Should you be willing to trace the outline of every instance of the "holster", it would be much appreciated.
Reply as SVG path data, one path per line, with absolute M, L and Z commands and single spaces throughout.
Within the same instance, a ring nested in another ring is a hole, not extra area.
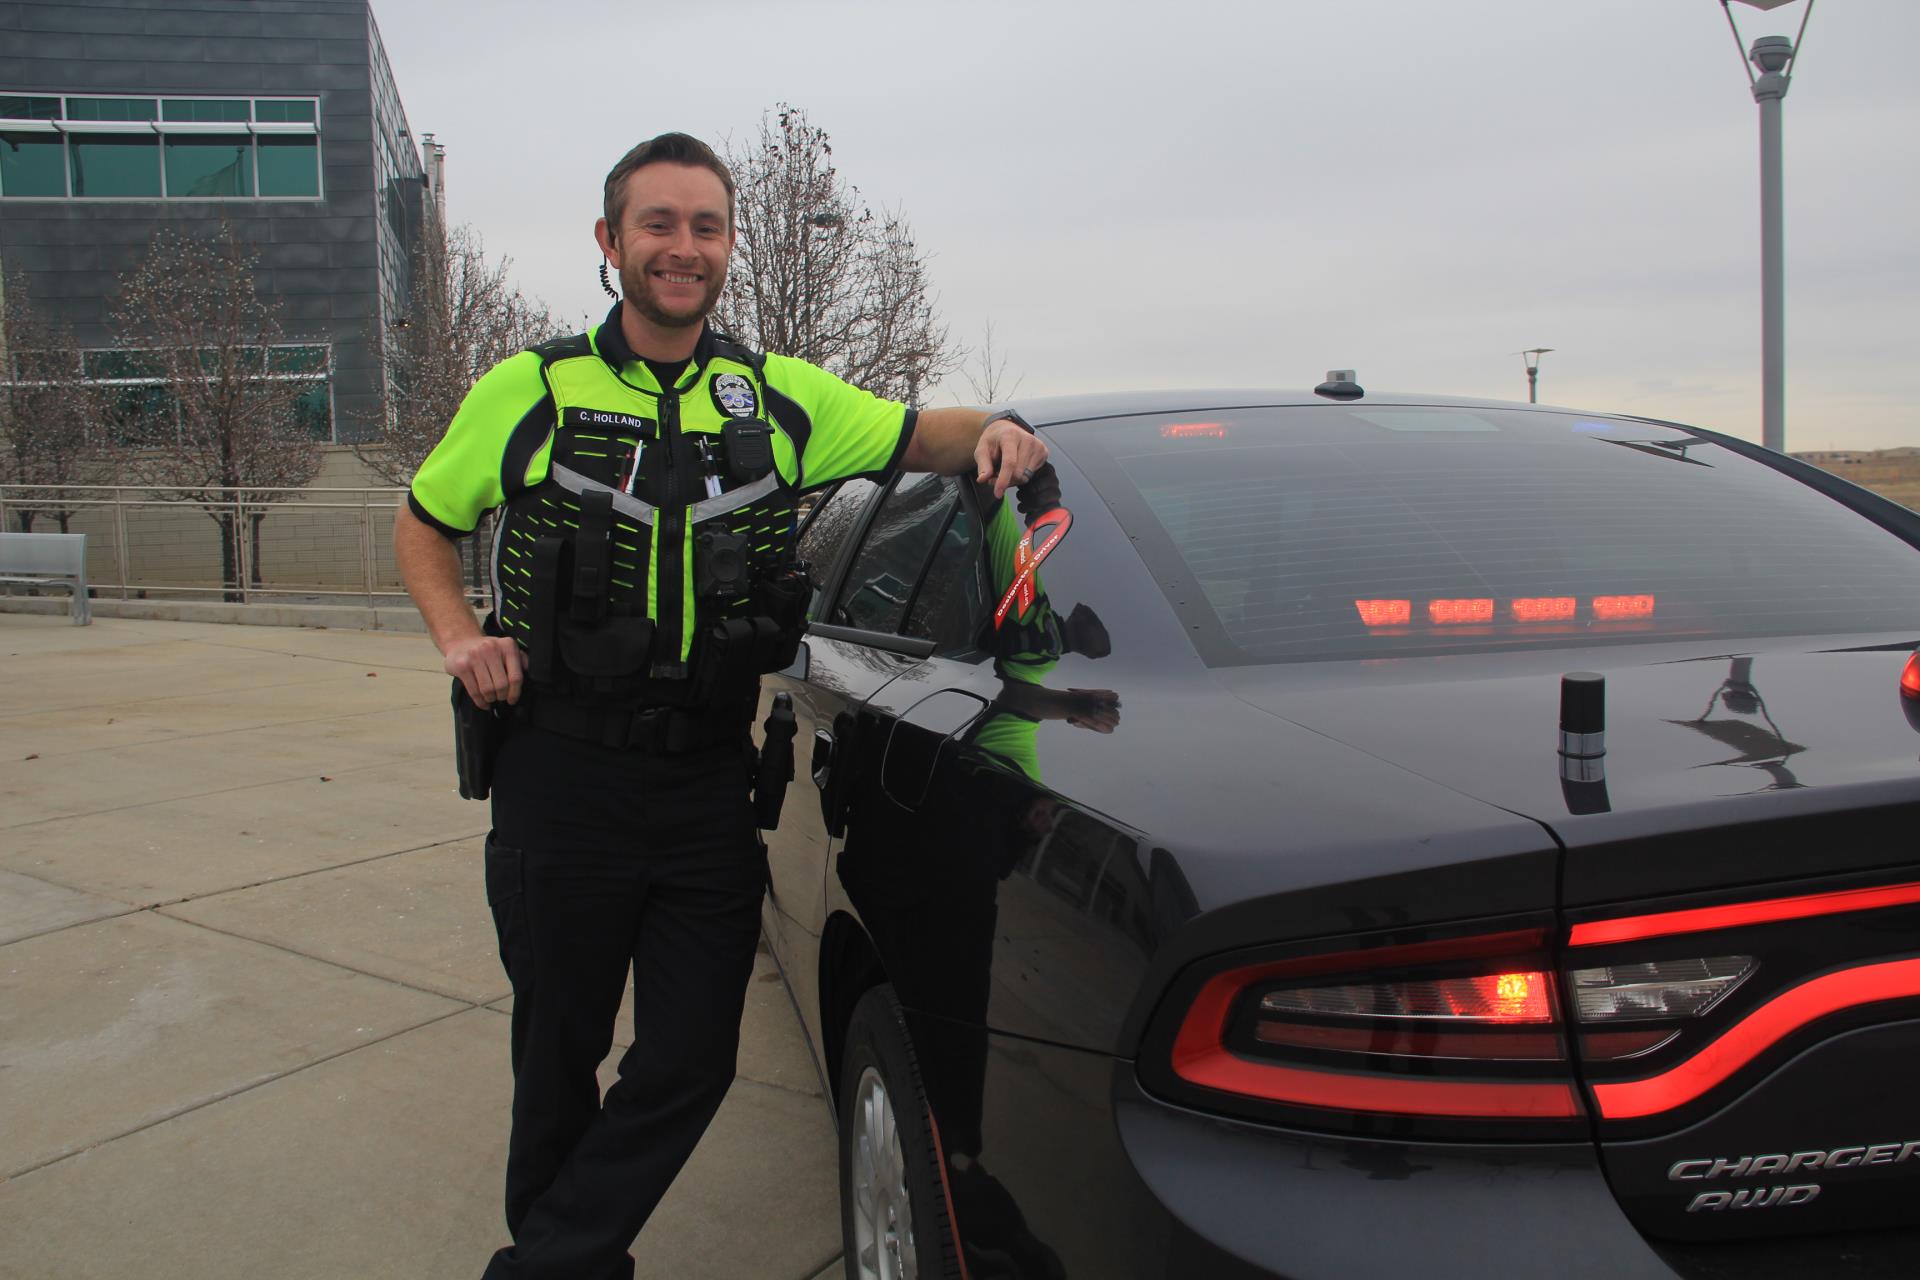
M 759 756 L 753 795 L 756 826 L 765 832 L 777 829 L 787 787 L 793 776 L 794 756 L 793 745 L 797 727 L 790 693 L 782 692 L 774 695 L 772 706 L 764 725 L 764 740 Z
M 489 797 L 492 773 L 506 728 L 505 718 L 492 710 L 480 707 L 473 702 L 459 678 L 452 681 L 452 700 L 456 764 L 460 797 L 465 799 L 484 800 Z

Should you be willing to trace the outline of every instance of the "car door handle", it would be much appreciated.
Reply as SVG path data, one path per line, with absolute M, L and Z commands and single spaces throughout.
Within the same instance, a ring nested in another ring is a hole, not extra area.
M 813 735 L 813 745 L 809 771 L 816 786 L 824 790 L 828 784 L 834 757 L 835 741 L 833 735 L 826 730 L 816 729 Z

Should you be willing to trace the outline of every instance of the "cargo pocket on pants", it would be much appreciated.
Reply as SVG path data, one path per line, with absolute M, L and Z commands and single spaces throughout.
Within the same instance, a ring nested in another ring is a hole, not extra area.
M 510 983 L 518 995 L 522 986 L 529 957 L 524 896 L 522 850 L 501 843 L 490 833 L 484 845 L 485 895 L 495 923 L 500 957 Z

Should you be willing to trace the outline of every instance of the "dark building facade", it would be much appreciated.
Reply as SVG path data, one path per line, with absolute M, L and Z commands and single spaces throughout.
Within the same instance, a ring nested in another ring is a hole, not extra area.
M 36 306 L 73 326 L 86 376 L 158 398 L 137 348 L 124 349 L 113 332 L 111 312 L 120 274 L 136 264 L 161 228 L 206 235 L 226 220 L 259 256 L 258 292 L 278 304 L 284 345 L 262 354 L 262 375 L 311 382 L 302 404 L 307 426 L 324 439 L 349 443 L 377 435 L 383 404 L 377 336 L 406 315 L 412 249 L 438 206 L 427 172 L 438 172 L 436 147 L 426 145 L 427 166 L 407 121 L 368 0 L 0 0 L 0 264 L 24 277 Z

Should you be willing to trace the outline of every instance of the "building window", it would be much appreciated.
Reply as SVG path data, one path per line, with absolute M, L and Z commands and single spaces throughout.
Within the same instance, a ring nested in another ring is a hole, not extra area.
M 67 195 L 65 144 L 58 136 L 0 132 L 0 191 L 8 195 L 55 197 Z
M 156 139 L 107 135 L 82 135 L 69 139 L 72 170 L 72 194 L 78 197 L 158 197 L 162 195 L 160 156 Z
M 255 120 L 262 122 L 293 123 L 298 122 L 314 123 L 316 119 L 316 103 L 312 100 L 256 100 L 254 104 Z
M 97 349 L 81 352 L 82 379 L 106 392 L 107 417 L 118 441 L 123 444 L 162 446 L 179 432 L 178 406 L 155 350 L 134 349 Z M 305 433 L 322 441 L 333 438 L 329 348 L 324 345 L 281 344 L 264 348 L 244 348 L 240 354 L 249 379 L 300 384 L 292 409 L 293 422 Z M 201 364 L 212 373 L 220 357 L 216 351 L 202 351 Z
M 156 119 L 156 101 L 148 98 L 67 97 L 66 101 L 66 118 L 75 121 L 98 122 L 149 122 Z
M 250 196 L 254 194 L 252 141 L 248 136 L 190 135 L 164 137 L 166 187 L 169 192 L 190 198 Z
M 35 96 L 0 95 L 0 118 L 26 120 L 55 120 L 61 116 L 61 99 L 57 97 Z
M 246 122 L 249 118 L 249 105 L 247 100 L 227 99 L 169 99 L 162 102 L 162 119 L 171 122 Z
M 146 98 L 127 96 L 62 96 L 0 93 L 0 198 L 155 199 L 317 199 L 322 193 L 317 99 L 308 98 Z
M 320 195 L 317 139 L 309 137 L 262 137 L 257 140 L 260 176 L 260 195 L 272 197 L 310 197 Z

